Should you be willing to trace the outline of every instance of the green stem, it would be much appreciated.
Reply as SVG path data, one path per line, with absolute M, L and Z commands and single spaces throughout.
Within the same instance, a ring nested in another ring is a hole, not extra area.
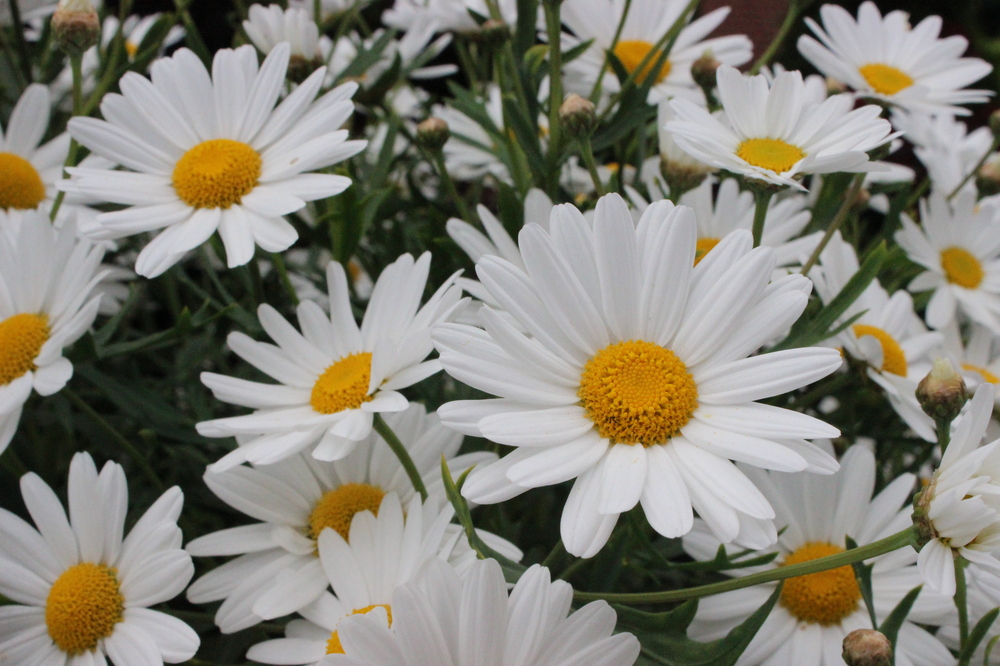
M 73 54 L 69 56 L 72 75 L 73 116 L 82 116 L 83 108 L 82 83 L 82 54 Z M 65 168 L 75 166 L 80 144 L 72 137 L 64 166 L 63 173 L 64 177 L 68 177 Z M 59 191 L 54 201 L 50 214 L 50 220 L 54 222 L 65 197 L 65 191 Z
M 969 638 L 969 625 L 966 582 L 964 570 L 965 561 L 961 556 L 954 558 L 954 568 L 956 580 L 956 590 L 954 596 L 954 601 L 959 614 L 960 653 L 965 650 Z M 968 666 L 969 660 L 965 658 L 958 666 Z
M 549 196 L 555 197 L 558 188 L 562 130 L 559 114 L 559 109 L 563 101 L 561 45 L 561 19 L 560 14 L 561 0 L 542 0 L 544 9 L 549 47 L 550 80 L 549 107 L 549 123 L 548 168 Z
M 460 195 L 447 169 L 442 150 L 438 150 L 431 153 L 431 159 L 437 170 L 447 193 L 455 205 L 462 219 L 470 222 L 474 220 L 472 213 L 464 199 Z
M 802 7 L 800 7 L 799 0 L 790 0 L 788 10 L 778 32 L 767 48 L 749 70 L 747 74 L 754 75 L 759 73 L 760 69 L 771 61 L 787 37 L 799 17 Z
M 210 70 L 212 65 L 212 56 L 203 40 L 197 27 L 188 9 L 191 0 L 174 0 L 174 5 L 180 17 L 186 32 L 186 42 L 191 49 L 203 62 Z
M 3 466 L 16 478 L 20 478 L 30 471 L 10 445 L 0 458 L 3 462 Z
M 589 98 L 595 105 L 599 102 L 603 86 L 603 80 L 609 66 L 609 60 L 606 52 L 605 54 L 602 66 Z M 621 18 L 612 41 L 608 49 L 609 52 L 614 52 L 620 39 L 621 34 L 630 11 L 632 0 L 625 0 Z
M 271 253 L 271 257 L 277 271 L 280 279 L 292 303 L 297 307 L 299 304 L 299 300 L 290 279 L 283 256 L 279 253 Z
M 801 270 L 801 274 L 806 275 L 811 268 L 816 264 L 822 252 L 831 239 L 833 235 L 840 227 L 846 219 L 860 192 L 863 184 L 865 173 L 859 173 L 855 177 L 840 207 L 834 217 L 830 222 L 820 242 L 814 250 Z
M 8 0 L 11 18 L 11 25 L 19 55 L 20 63 L 24 77 L 28 82 L 32 82 L 32 72 L 31 61 L 27 41 L 24 34 L 24 28 L 19 6 L 17 0 Z
M 606 192 L 597 170 L 592 148 L 591 141 L 589 136 L 585 136 L 577 140 L 580 146 L 582 156 L 591 178 L 598 196 L 604 196 Z
M 753 574 L 720 582 L 685 589 L 642 593 L 600 593 L 574 592 L 574 600 L 578 602 L 587 602 L 600 599 L 610 602 L 639 605 L 677 602 L 744 588 L 798 576 L 802 576 L 845 566 L 882 555 L 913 544 L 916 533 L 915 528 L 911 526 L 897 533 L 867 545 L 832 555 L 797 564 L 778 567 Z
M 542 566 L 551 569 L 554 564 L 566 553 L 564 545 L 561 539 L 560 539 L 541 563 Z
M 125 454 L 129 456 L 154 486 L 160 491 L 164 490 L 164 485 L 145 457 L 134 447 L 130 441 L 109 423 L 71 388 L 67 387 L 62 391 L 75 405 L 109 435 Z
M 950 432 L 952 420 L 949 419 L 935 418 L 937 436 L 942 455 L 944 454 L 950 442 Z
M 752 230 L 753 242 L 753 247 L 760 246 L 770 200 L 772 199 L 774 192 L 766 188 L 760 188 L 755 191 L 755 212 Z
M 375 413 L 373 423 L 375 431 L 384 439 L 396 456 L 406 472 L 413 486 L 419 493 L 424 501 L 428 498 L 428 493 L 419 472 L 405 447 L 390 427 L 379 413 Z
M 314 20 L 318 26 L 322 26 L 322 4 L 321 0 L 314 0 Z
M 989 157 L 1000 145 L 1000 138 L 995 137 L 992 142 L 990 147 L 972 169 L 971 171 L 966 174 L 962 180 L 949 194 L 947 198 L 950 202 L 958 193 L 980 169 Z

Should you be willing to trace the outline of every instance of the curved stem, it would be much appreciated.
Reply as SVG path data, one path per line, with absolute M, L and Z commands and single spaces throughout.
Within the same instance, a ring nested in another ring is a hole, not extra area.
M 384 439 L 398 459 L 406 472 L 413 486 L 419 493 L 424 501 L 429 495 L 421 476 L 407 450 L 391 428 L 385 421 L 379 413 L 375 413 L 373 423 L 375 431 Z
M 787 37 L 789 33 L 796 23 L 802 8 L 798 0 L 790 0 L 788 10 L 778 32 L 767 48 L 753 65 L 748 72 L 749 76 L 758 74 L 760 69 L 771 61 Z
M 549 139 L 547 160 L 549 195 L 555 196 L 558 189 L 562 131 L 559 110 L 563 102 L 561 43 L 561 21 L 560 12 L 561 0 L 542 0 L 544 10 L 549 47 L 550 82 L 549 105 Z
M 291 282 L 283 256 L 279 253 L 271 253 L 271 257 L 278 274 L 281 282 L 293 305 L 297 307 L 299 304 L 299 299 Z
M 819 243 L 803 266 L 800 274 L 807 275 L 809 271 L 817 262 L 822 252 L 834 234 L 840 227 L 846 219 L 860 192 L 863 184 L 865 173 L 859 173 L 855 177 L 840 207 L 834 217 L 830 222 L 824 235 Z
M 1000 139 L 994 138 L 990 147 L 976 164 L 971 171 L 967 173 L 960 183 L 951 191 L 947 197 L 950 202 L 958 193 L 980 169 L 989 157 L 1000 145 Z
M 762 188 L 756 190 L 755 195 L 755 212 L 752 230 L 753 240 L 753 248 L 760 246 L 769 204 L 773 196 L 773 192 Z
M 83 115 L 82 76 L 82 54 L 74 54 L 69 56 L 72 75 L 73 116 Z M 75 138 L 71 138 L 70 145 L 64 165 L 63 177 L 68 177 L 65 169 L 76 165 L 76 160 L 79 149 L 79 145 Z M 65 191 L 59 191 L 50 210 L 50 220 L 54 222 L 65 197 Z
M 581 149 L 581 154 L 586 167 L 594 185 L 597 196 L 600 197 L 605 195 L 606 191 L 598 173 L 593 153 L 591 141 L 589 136 L 585 136 L 577 140 Z

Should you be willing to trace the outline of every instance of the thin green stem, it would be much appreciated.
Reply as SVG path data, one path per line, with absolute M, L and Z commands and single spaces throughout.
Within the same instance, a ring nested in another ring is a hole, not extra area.
M 964 570 L 965 562 L 961 556 L 954 558 L 954 569 L 956 580 L 956 590 L 954 596 L 954 600 L 958 613 L 959 618 L 960 652 L 964 651 L 969 639 L 969 624 L 967 598 L 967 588 Z M 959 663 L 959 666 L 967 666 L 970 660 L 966 659 Z
M 552 567 L 566 552 L 564 545 L 561 539 L 560 539 L 545 558 L 541 564 L 545 567 L 551 569 Z
M 867 545 L 832 555 L 797 564 L 778 567 L 742 577 L 715 583 L 685 589 L 642 593 L 604 593 L 574 592 L 574 601 L 585 602 L 601 599 L 611 602 L 637 605 L 676 602 L 720 593 L 798 576 L 802 576 L 845 566 L 903 548 L 912 544 L 916 536 L 915 527 L 909 527 L 897 533 Z
M 598 173 L 593 153 L 591 141 L 589 136 L 585 136 L 577 140 L 580 146 L 582 156 L 593 183 L 598 196 L 604 196 L 606 191 Z
M 989 157 L 1000 145 L 1000 138 L 995 137 L 992 142 L 990 147 L 972 169 L 967 173 L 959 184 L 951 191 L 947 197 L 950 202 L 958 193 L 980 169 Z
M 69 55 L 72 77 L 73 116 L 81 116 L 83 111 L 82 76 L 82 54 L 77 53 Z M 79 145 L 75 138 L 71 138 L 70 145 L 64 165 L 63 170 L 64 177 L 68 177 L 65 169 L 76 165 L 76 161 L 79 149 Z M 59 191 L 54 201 L 50 214 L 50 220 L 54 222 L 65 197 L 65 191 Z
M 32 78 L 31 58 L 29 53 L 27 41 L 24 34 L 24 28 L 19 6 L 17 0 L 8 0 L 10 10 L 11 22 L 11 26 L 14 34 L 15 44 L 18 51 L 22 72 L 26 81 L 31 82 Z
M 935 418 L 937 436 L 942 455 L 944 454 L 950 442 L 951 419 Z
M 747 74 L 754 75 L 759 73 L 760 69 L 771 61 L 784 42 L 791 30 L 797 22 L 802 9 L 799 0 L 790 0 L 788 10 L 778 32 L 767 48 L 749 70 Z
M 314 7 L 314 20 L 318 26 L 322 24 L 322 4 L 321 0 L 314 0 L 313 9 Z
M 760 188 L 755 191 L 755 210 L 752 230 L 753 242 L 753 247 L 760 246 L 766 219 L 768 208 L 774 192 L 765 188 Z
M 384 439 L 398 459 L 406 472 L 413 486 L 419 493 L 424 501 L 428 498 L 428 493 L 421 476 L 407 450 L 391 428 L 379 413 L 375 413 L 373 423 L 375 431 Z
M 804 275 L 808 274 L 809 270 L 816 264 L 822 252 L 831 239 L 834 233 L 842 226 L 855 202 L 862 188 L 865 174 L 859 173 L 855 177 L 840 207 L 834 217 L 830 222 L 820 242 L 813 251 L 800 272 Z
M 271 257 L 281 281 L 293 305 L 298 306 L 299 300 L 289 276 L 283 256 L 279 253 L 271 253 Z
M 605 54 L 601 68 L 589 98 L 596 105 L 600 98 L 602 90 L 604 77 L 609 65 L 609 60 L 606 52 Z M 621 18 L 612 41 L 607 51 L 613 52 L 617 46 L 631 7 L 632 0 L 625 0 Z
M 210 68 L 212 64 L 212 57 L 188 9 L 191 0 L 174 0 L 174 5 L 184 27 L 186 34 L 186 42 L 193 52 Z
M 447 193 L 457 208 L 462 219 L 466 221 L 471 221 L 475 219 L 465 200 L 460 195 L 447 169 L 442 150 L 438 150 L 431 153 L 431 159 L 437 170 Z
M 547 161 L 547 169 L 549 196 L 555 197 L 558 187 L 562 132 L 559 109 L 563 101 L 561 42 L 561 19 L 560 14 L 561 0 L 542 0 L 545 16 L 549 48 L 550 81 L 549 106 L 549 137 Z

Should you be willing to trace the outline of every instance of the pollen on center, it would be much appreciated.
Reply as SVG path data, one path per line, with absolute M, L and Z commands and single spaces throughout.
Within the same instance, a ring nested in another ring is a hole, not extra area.
M 24 210 L 35 209 L 46 198 L 46 188 L 38 172 L 30 162 L 17 154 L 6 152 L 0 152 L 0 209 L 15 209 Z
M 859 67 L 859 72 L 873 89 L 880 94 L 893 95 L 913 85 L 915 81 L 912 77 L 896 67 L 880 63 L 871 63 Z
M 381 488 L 368 484 L 351 482 L 325 493 L 316 504 L 309 518 L 310 535 L 315 541 L 326 527 L 333 528 L 348 542 L 351 523 L 356 514 L 367 510 L 377 516 L 385 492 Z
M 880 344 L 883 355 L 883 362 L 880 370 L 905 377 L 908 373 L 908 366 L 905 353 L 901 346 L 892 335 L 879 327 L 863 324 L 855 324 L 851 327 L 856 337 L 873 336 Z
M 341 643 L 338 632 L 335 629 L 331 634 L 331 636 L 327 643 L 326 654 L 344 654 L 345 652 Z M 392 615 L 391 606 L 387 604 L 374 604 L 352 611 L 351 615 L 367 614 L 377 608 L 384 608 L 387 613 L 387 618 L 388 626 L 391 627 L 392 623 Z
M 630 75 L 637 70 L 646 57 L 654 49 L 654 44 L 641 40 L 622 40 L 615 45 L 613 52 Z M 635 78 L 639 84 L 645 83 L 654 68 L 660 53 L 654 53 L 650 59 Z M 657 84 L 662 83 L 670 74 L 672 66 L 668 59 L 656 73 L 654 79 Z
M 124 599 L 120 591 L 115 569 L 100 564 L 80 563 L 69 568 L 58 577 L 51 587 L 45 604 L 45 620 L 48 633 L 58 648 L 69 655 L 80 655 L 97 647 L 99 642 L 112 634 L 116 624 L 123 620 Z
M 981 284 L 985 276 L 985 272 L 981 263 L 975 255 L 962 247 L 952 246 L 941 251 L 940 260 L 942 269 L 948 282 L 969 289 L 975 289 Z
M 333 414 L 346 409 L 357 409 L 365 402 L 372 400 L 373 396 L 368 394 L 371 372 L 371 362 L 372 354 L 368 352 L 360 352 L 343 357 L 328 367 L 315 383 L 311 393 L 310 403 L 315 411 L 325 414 Z
M 35 369 L 35 360 L 50 335 L 47 316 L 30 313 L 21 313 L 0 321 L 0 386 L 6 385 L 30 371 Z
M 720 242 L 721 238 L 713 238 L 707 237 L 705 238 L 699 238 L 696 243 L 696 250 L 694 264 L 696 267 L 714 247 Z
M 855 611 L 861 598 L 861 593 L 852 567 L 848 565 L 825 571 L 787 579 L 782 589 L 780 603 L 800 621 L 828 626 L 836 624 Z M 843 552 L 844 549 L 825 542 L 808 542 L 786 557 L 783 566 L 802 563 Z
M 743 141 L 737 148 L 736 154 L 750 165 L 780 173 L 788 171 L 798 162 L 807 156 L 799 147 L 776 138 L 754 138 Z
M 261 175 L 262 163 L 260 155 L 248 144 L 228 139 L 215 139 L 200 143 L 187 151 L 176 163 L 172 176 L 173 187 L 182 201 L 195 208 L 228 208 L 241 202 L 242 198 L 254 189 Z
M 677 433 L 690 419 L 698 404 L 696 383 L 685 365 L 672 351 L 654 343 L 638 340 L 614 343 L 599 351 L 587 362 L 582 373 L 578 394 L 582 403 L 601 436 L 620 443 L 650 446 L 664 443 Z

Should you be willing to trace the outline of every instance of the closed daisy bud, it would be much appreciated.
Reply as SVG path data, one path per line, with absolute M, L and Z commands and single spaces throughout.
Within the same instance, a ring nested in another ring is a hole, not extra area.
M 696 84 L 709 94 L 716 86 L 716 74 L 717 70 L 722 63 L 717 60 L 711 51 L 706 51 L 701 57 L 692 64 L 691 69 L 692 78 Z
M 436 117 L 431 117 L 420 123 L 417 127 L 417 133 L 416 138 L 419 145 L 433 152 L 441 150 L 450 137 L 450 129 L 448 123 L 443 119 Z
M 51 24 L 54 36 L 61 50 L 70 55 L 79 55 L 97 43 L 100 36 L 101 28 L 99 18 L 95 9 L 90 0 L 61 0 L 53 16 Z
M 595 122 L 595 105 L 590 101 L 574 93 L 567 97 L 559 109 L 560 120 L 570 136 L 574 138 L 581 138 L 589 135 L 593 130 Z
M 843 641 L 843 658 L 848 666 L 889 666 L 893 663 L 892 656 L 892 645 L 886 636 L 880 632 L 872 629 L 856 629 L 848 634 Z
M 984 196 L 990 196 L 1000 193 L 1000 154 L 994 154 L 980 167 L 976 174 L 976 186 L 980 194 Z
M 490 19 L 483 23 L 481 27 L 481 36 L 484 42 L 494 47 L 501 46 L 510 39 L 511 35 L 510 27 L 502 21 L 494 19 Z
M 933 418 L 950 421 L 957 417 L 966 401 L 966 388 L 964 380 L 947 358 L 939 357 L 934 362 L 931 370 L 920 382 L 916 390 L 917 399 L 925 413 Z

